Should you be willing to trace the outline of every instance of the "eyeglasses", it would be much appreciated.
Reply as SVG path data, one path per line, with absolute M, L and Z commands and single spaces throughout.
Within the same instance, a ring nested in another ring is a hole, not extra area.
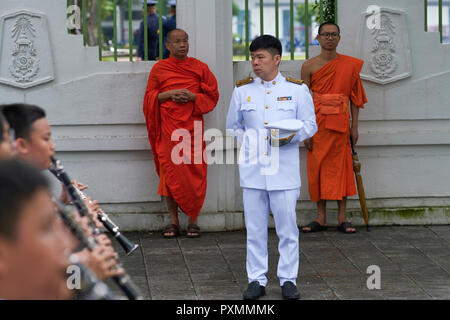
M 338 33 L 327 33 L 329 32 L 320 34 L 319 35 L 325 38 L 330 38 L 328 37 L 335 38 L 341 35 Z

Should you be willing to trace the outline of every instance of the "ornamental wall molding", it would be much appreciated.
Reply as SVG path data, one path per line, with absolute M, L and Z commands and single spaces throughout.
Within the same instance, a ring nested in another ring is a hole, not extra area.
M 361 21 L 360 34 L 358 41 L 359 57 L 363 58 L 365 62 L 361 74 L 362 79 L 381 84 L 387 84 L 407 78 L 412 75 L 411 58 L 407 24 L 406 23 L 405 12 L 397 10 L 385 8 L 380 8 L 375 18 L 374 13 L 363 12 Z
M 33 87 L 54 80 L 52 50 L 50 42 L 50 34 L 48 29 L 46 16 L 41 13 L 33 12 L 26 10 L 23 10 L 0 17 L 0 83 L 24 89 Z

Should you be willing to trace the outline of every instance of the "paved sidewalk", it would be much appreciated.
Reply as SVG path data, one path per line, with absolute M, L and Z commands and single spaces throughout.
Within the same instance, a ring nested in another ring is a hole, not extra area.
M 450 299 L 450 226 L 372 227 L 369 233 L 361 226 L 356 234 L 351 235 L 343 234 L 332 228 L 325 232 L 310 234 L 300 233 L 300 265 L 297 283 L 303 300 L 355 299 Z M 220 299 L 241 300 L 243 291 L 247 288 L 245 264 L 246 246 L 246 231 L 235 232 L 203 233 L 201 238 L 189 239 L 184 236 L 174 239 L 163 239 L 160 233 L 126 233 L 127 237 L 139 244 L 140 248 L 130 256 L 126 257 L 121 247 L 113 240 L 114 245 L 121 256 L 121 262 L 147 299 L 162 300 L 216 300 Z M 269 230 L 269 280 L 266 290 L 266 296 L 260 300 L 277 300 L 282 298 L 276 271 L 278 256 L 278 239 L 274 230 Z M 368 277 L 367 266 L 378 265 L 381 271 L 381 290 L 368 290 L 366 284 Z M 119 294 L 114 284 L 110 287 Z

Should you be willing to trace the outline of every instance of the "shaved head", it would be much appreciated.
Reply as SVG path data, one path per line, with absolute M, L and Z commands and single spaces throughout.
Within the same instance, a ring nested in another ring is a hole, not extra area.
M 183 35 L 184 36 L 188 38 L 188 36 L 187 32 L 182 29 L 177 28 L 172 30 L 167 34 L 167 41 L 172 41 L 173 35 L 175 34 L 182 33 Z
M 184 30 L 180 29 L 175 29 L 170 31 L 167 36 L 166 47 L 170 52 L 172 56 L 176 59 L 182 60 L 186 58 L 188 54 L 189 50 L 189 39 L 188 35 Z

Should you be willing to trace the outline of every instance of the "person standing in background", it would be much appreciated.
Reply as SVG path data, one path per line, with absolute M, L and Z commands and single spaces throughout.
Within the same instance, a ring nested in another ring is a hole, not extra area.
M 176 0 L 169 0 L 168 4 L 170 7 L 170 17 L 166 18 L 166 19 L 163 24 L 164 38 L 164 42 L 166 42 L 168 33 L 173 30 L 176 29 Z M 165 46 L 164 51 L 164 59 L 168 58 L 170 54 L 170 51 Z
M 302 78 L 312 91 L 318 127 L 318 132 L 314 137 L 305 141 L 305 146 L 307 150 L 307 167 L 310 197 L 312 202 L 317 202 L 317 219 L 301 229 L 304 233 L 322 231 L 327 229 L 326 218 L 326 200 L 338 200 L 338 230 L 345 233 L 353 233 L 357 230 L 346 219 L 346 198 L 356 194 L 350 143 L 356 144 L 358 140 L 358 121 L 359 111 L 367 101 L 364 88 L 359 74 L 364 62 L 354 57 L 338 54 L 336 50 L 340 40 L 340 27 L 332 22 L 326 22 L 320 25 L 317 38 L 321 47 L 321 54 L 306 61 L 302 66 L 301 74 Z
M 156 60 L 159 55 L 158 49 L 159 45 L 159 16 L 156 12 L 156 7 L 157 1 L 150 0 L 143 0 L 143 6 L 145 11 L 145 1 L 147 2 L 147 12 L 148 44 L 148 60 Z M 144 30 L 144 21 L 142 21 L 140 25 L 138 39 L 138 60 L 141 61 L 145 60 L 145 43 L 144 39 L 145 35 Z
M 143 109 L 156 170 L 160 178 L 158 194 L 165 197 L 170 216 L 170 223 L 164 230 L 162 235 L 166 238 L 172 238 L 178 236 L 180 231 L 178 216 L 178 206 L 189 218 L 189 224 L 187 230 L 187 237 L 200 237 L 200 229 L 197 224 L 197 218 L 202 208 L 206 194 L 207 178 L 207 164 L 203 157 L 203 152 L 206 146 L 203 137 L 204 124 L 203 115 L 211 111 L 216 107 L 219 97 L 217 80 L 206 64 L 192 57 L 188 57 L 189 47 L 189 40 L 188 35 L 184 30 L 174 29 L 168 35 L 166 45 L 170 52 L 170 57 L 159 61 L 152 67 L 149 77 L 143 105 Z

